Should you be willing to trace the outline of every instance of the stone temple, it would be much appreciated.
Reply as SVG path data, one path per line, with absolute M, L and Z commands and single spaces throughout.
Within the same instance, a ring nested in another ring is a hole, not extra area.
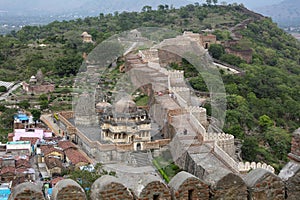
M 151 121 L 147 113 L 144 109 L 137 108 L 135 102 L 128 97 L 124 97 L 115 103 L 114 108 L 107 102 L 98 103 L 96 106 L 98 110 L 100 119 L 102 140 L 107 141 L 114 143 L 134 143 L 137 149 L 141 149 L 141 145 L 145 142 L 149 142 L 151 139 L 150 130 L 151 132 Z

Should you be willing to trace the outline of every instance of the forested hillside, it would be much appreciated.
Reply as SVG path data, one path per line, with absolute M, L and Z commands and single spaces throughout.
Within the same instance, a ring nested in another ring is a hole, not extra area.
M 82 53 L 91 51 L 97 44 L 115 34 L 127 30 L 144 26 L 149 27 L 164 27 L 181 31 L 187 30 L 196 32 L 200 32 L 204 29 L 214 29 L 219 41 L 225 42 L 231 40 L 233 36 L 231 31 L 233 27 L 247 19 L 250 19 L 249 23 L 235 33 L 241 35 L 242 39 L 231 47 L 237 49 L 253 49 L 252 63 L 247 63 L 235 56 L 230 55 L 221 50 L 219 57 L 222 61 L 235 65 L 246 71 L 242 77 L 221 71 L 228 96 L 227 116 L 224 131 L 234 135 L 243 141 L 243 159 L 251 161 L 264 161 L 279 169 L 287 159 L 286 155 L 290 150 L 291 132 L 300 126 L 300 46 L 297 40 L 277 27 L 269 18 L 265 18 L 251 12 L 240 6 L 212 6 L 194 4 L 186 6 L 179 9 L 174 9 L 167 5 L 160 5 L 156 11 L 149 6 L 145 6 L 140 13 L 134 12 L 127 12 L 103 15 L 70 21 L 54 22 L 45 26 L 35 27 L 24 27 L 20 32 L 13 32 L 9 35 L 0 37 L 0 80 L 10 81 L 15 80 L 23 80 L 36 73 L 39 68 L 54 80 L 69 76 L 76 75 L 82 61 Z M 191 73 L 190 82 L 195 89 L 205 90 L 205 86 L 201 77 Z M 96 43 L 83 43 L 80 36 L 83 31 L 90 33 Z M 184 63 L 181 68 L 189 71 L 188 64 Z M 43 43 L 47 46 L 39 46 Z M 209 103 L 205 106 L 209 109 Z

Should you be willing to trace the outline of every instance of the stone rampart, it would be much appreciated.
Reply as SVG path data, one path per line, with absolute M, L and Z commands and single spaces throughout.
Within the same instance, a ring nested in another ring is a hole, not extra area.
M 244 174 L 245 173 L 246 173 L 251 170 L 258 169 L 264 169 L 273 173 L 275 173 L 275 169 L 271 166 L 264 163 L 257 162 L 259 163 L 253 162 L 248 162 L 242 163 L 244 162 L 239 162 L 238 167 L 239 171 Z
M 226 167 L 229 167 L 233 172 L 237 173 L 239 172 L 238 163 L 226 152 L 220 147 L 219 147 L 217 142 L 215 142 L 213 150 L 213 152 L 220 160 L 224 161 L 224 164 L 228 166 Z
M 260 169 L 255 169 L 250 172 L 244 179 L 245 182 L 248 188 L 249 194 L 250 199 L 255 200 L 270 200 L 268 199 L 277 200 L 281 200 L 285 199 L 285 197 L 284 182 L 277 176 L 269 171 L 265 169 L 259 168 Z
M 204 141 L 208 142 L 211 141 L 216 141 L 219 147 L 225 151 L 228 155 L 233 156 L 234 156 L 235 152 L 234 140 L 234 136 L 229 134 L 221 133 L 207 133 L 207 131 L 204 135 Z
M 200 174 L 195 176 L 187 172 L 180 172 L 172 178 L 168 185 L 164 183 L 161 178 L 150 174 L 139 177 L 131 177 L 119 178 L 106 175 L 101 177 L 95 181 L 91 188 L 90 194 L 91 200 L 112 199 L 128 200 L 137 199 L 161 199 L 184 200 L 190 199 L 194 200 L 229 199 L 233 199 L 250 200 L 254 199 L 265 200 L 273 199 L 278 200 L 285 199 L 294 200 L 298 199 L 300 192 L 300 164 L 292 161 L 282 171 L 278 177 L 266 169 L 258 168 L 253 170 L 242 178 L 238 175 L 230 172 L 222 173 L 216 178 L 214 182 L 208 182 L 197 177 L 204 176 Z M 53 189 L 53 193 L 50 199 L 57 200 L 71 199 L 74 200 L 83 200 L 87 199 L 84 191 L 78 183 L 70 179 L 66 179 L 58 182 Z M 15 187 L 10 195 L 9 200 L 26 200 L 35 199 L 44 200 L 42 188 L 35 183 L 26 182 Z
M 204 126 L 208 125 L 206 110 L 205 108 L 196 106 L 190 106 L 188 109 L 189 112 L 196 117 L 197 120 Z
M 172 198 L 175 200 L 182 200 L 186 199 L 195 200 L 204 200 L 209 199 L 209 184 L 202 180 L 196 177 L 195 176 L 183 171 L 179 173 L 171 180 L 169 184 L 172 194 Z
M 53 189 L 52 198 L 50 199 L 57 200 L 71 200 L 69 199 L 76 200 L 87 200 L 86 195 L 83 189 L 78 183 L 71 179 L 65 179 L 58 182 Z

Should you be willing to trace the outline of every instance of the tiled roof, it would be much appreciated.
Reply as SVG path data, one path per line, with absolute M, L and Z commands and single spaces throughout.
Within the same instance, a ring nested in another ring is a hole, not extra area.
M 53 185 L 52 186 L 57 184 L 57 182 L 60 182 L 58 181 L 65 179 L 62 177 L 58 177 L 53 179 L 49 182 Z
M 25 168 L 18 168 L 20 169 L 16 169 L 16 173 L 22 174 L 23 173 L 28 170 Z
M 24 167 L 22 168 L 26 167 L 24 168 L 30 168 L 31 167 L 30 162 L 24 159 L 18 159 L 20 160 L 16 160 L 16 164 L 15 162 L 16 168 L 19 168 Z
M 52 145 L 42 145 L 41 147 L 40 145 L 41 152 L 44 153 L 45 156 L 53 152 L 57 152 L 63 154 L 63 151 L 60 150 L 56 148 Z
M 47 142 L 53 141 L 51 142 L 56 141 L 56 142 L 62 139 L 61 137 L 44 137 L 43 139 Z
M 31 144 L 36 144 L 36 142 L 40 139 L 37 137 L 20 137 L 20 141 L 30 141 Z
M 71 164 L 75 164 L 75 165 L 80 162 L 82 162 L 89 163 L 88 159 L 81 153 L 77 150 L 70 148 L 65 151 L 66 157 L 73 163 Z
M 70 141 L 59 141 L 58 144 L 58 146 L 64 150 L 65 151 L 67 149 L 72 148 L 77 149 L 76 145 Z
M 59 159 L 52 157 L 47 157 L 45 158 L 45 162 L 46 164 L 48 169 L 53 169 L 51 168 L 57 167 L 61 168 L 63 167 L 62 165 L 62 161 Z
M 15 167 L 7 166 L 9 167 L 3 167 L 1 170 L 0 174 L 2 175 L 7 173 L 11 173 L 15 174 Z

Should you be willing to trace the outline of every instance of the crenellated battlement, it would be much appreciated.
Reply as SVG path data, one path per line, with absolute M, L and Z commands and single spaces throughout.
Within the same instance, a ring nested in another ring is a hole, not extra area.
M 259 163 L 253 162 L 244 162 L 246 163 L 242 162 L 239 162 L 238 167 L 240 172 L 242 173 L 246 173 L 250 171 L 250 170 L 259 169 L 259 168 L 267 170 L 273 173 L 275 173 L 275 169 L 271 166 L 264 163 L 257 162 Z
M 297 197 L 300 191 L 289 191 L 286 196 L 286 186 L 290 184 L 289 180 L 285 181 L 270 171 L 268 169 L 260 168 L 255 168 L 245 176 L 239 176 L 233 173 L 228 173 L 223 175 L 215 182 L 211 183 L 206 181 L 187 172 L 183 171 L 175 175 L 167 185 L 162 179 L 152 174 L 136 175 L 123 174 L 122 177 L 105 175 L 96 180 L 91 187 L 89 199 L 93 200 L 110 199 L 135 200 L 152 199 L 158 198 L 168 200 L 176 200 L 191 199 L 195 200 L 224 199 L 243 199 L 241 200 L 254 199 L 266 200 L 273 199 L 298 199 L 288 197 Z M 78 183 L 71 179 L 65 179 L 58 182 L 52 189 L 52 195 L 48 195 L 48 190 L 42 191 L 42 188 L 33 183 L 27 182 L 20 184 L 12 190 L 9 200 L 21 200 L 38 199 L 43 200 L 47 199 L 58 200 L 84 200 L 88 199 L 83 188 Z M 289 179 L 299 177 L 300 171 L 299 171 Z

